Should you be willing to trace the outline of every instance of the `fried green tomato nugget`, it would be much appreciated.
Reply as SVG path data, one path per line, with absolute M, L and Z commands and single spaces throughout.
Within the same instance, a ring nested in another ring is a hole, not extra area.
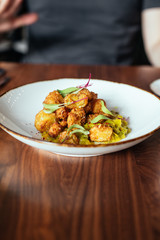
M 82 125 L 84 124 L 86 119 L 86 115 L 84 109 L 82 108 L 75 108 L 70 111 L 72 112 L 69 112 L 67 120 L 68 128 L 73 125 L 75 124 Z
M 66 107 L 70 109 L 77 108 L 84 108 L 88 103 L 88 97 L 84 94 L 68 94 L 64 99 L 64 103 Z M 71 103 L 73 104 L 70 104 Z
M 59 104 L 64 102 L 64 100 L 61 94 L 56 90 L 54 90 L 54 91 L 49 93 L 45 99 L 43 103 L 46 104 Z
M 92 113 L 104 114 L 102 110 L 102 105 L 101 101 L 103 101 L 105 106 L 106 106 L 106 104 L 104 100 L 100 99 L 94 99 L 92 102 Z
M 62 129 L 61 125 L 57 122 L 56 122 L 52 124 L 49 129 L 48 134 L 52 137 L 54 138 L 58 136 L 62 130 Z
M 89 102 L 90 101 L 97 98 L 97 94 L 93 92 L 91 92 L 86 88 L 84 88 L 78 92 L 78 95 L 83 94 L 85 94 L 88 98 Z
M 48 131 L 51 125 L 55 122 L 56 122 L 56 114 L 54 113 L 49 114 L 45 113 L 42 109 L 40 112 L 36 114 L 35 121 L 35 126 L 37 130 L 41 132 Z
M 61 132 L 59 136 L 59 142 L 62 143 L 77 144 L 79 144 L 79 140 L 77 136 L 76 135 L 76 134 L 69 135 L 66 130 L 62 132 Z
M 57 109 L 55 113 L 56 113 L 56 117 L 58 122 L 61 126 L 62 127 L 66 127 L 67 125 L 67 119 L 69 111 L 70 110 L 65 107 L 60 107 L 62 108 Z
M 66 107 L 62 107 L 56 110 L 56 115 L 57 119 L 62 120 L 67 120 L 68 114 L 69 112 L 67 108 Z
M 96 125 L 90 129 L 90 133 L 89 136 L 91 141 L 97 142 L 101 142 L 110 141 L 112 136 L 113 130 L 112 128 L 107 125 L 109 124 L 98 124 L 100 125 Z
M 92 113 L 92 101 L 87 102 L 89 103 L 84 107 L 84 109 L 86 113 L 87 114 Z

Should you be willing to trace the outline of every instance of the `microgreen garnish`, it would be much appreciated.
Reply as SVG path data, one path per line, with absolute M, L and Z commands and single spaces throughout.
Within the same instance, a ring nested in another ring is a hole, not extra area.
M 47 104 L 43 103 L 43 105 L 45 109 L 43 109 L 44 112 L 49 114 L 52 113 L 58 109 L 64 106 L 64 103 L 60 104 Z
M 99 115 L 90 121 L 92 122 L 90 123 L 95 123 L 99 122 L 99 121 L 104 119 L 105 120 L 109 119 L 109 118 L 103 115 Z
M 83 130 L 85 128 L 78 124 L 74 124 L 72 125 L 68 128 L 67 133 L 72 129 L 75 128 L 82 129 Z
M 77 88 L 86 88 L 92 85 L 93 84 L 89 84 L 91 79 L 91 72 L 89 75 L 89 79 L 87 83 L 84 85 L 77 86 Z
M 78 124 L 74 124 L 70 126 L 67 130 L 66 136 L 65 137 L 62 141 L 62 143 L 67 139 L 68 135 L 69 132 L 69 136 L 70 136 L 75 133 L 81 133 L 85 135 L 88 135 L 89 134 L 89 130 L 88 132 L 85 128 Z M 70 131 L 74 128 L 77 128 L 75 129 L 72 131 Z
M 83 88 L 87 88 L 87 87 L 92 85 L 90 84 L 89 83 L 91 79 L 91 72 L 89 75 L 89 79 L 87 83 L 84 85 L 79 85 L 81 86 L 67 88 L 63 90 L 61 90 L 57 89 L 58 92 L 64 97 L 71 93 L 77 92 L 76 93 L 82 89 Z
M 101 102 L 102 108 L 101 108 L 104 113 L 111 115 L 113 115 L 106 107 L 104 104 L 104 103 L 101 99 Z
M 43 109 L 44 112 L 49 114 L 52 113 L 58 109 L 62 107 L 67 105 L 67 106 L 78 102 L 89 98 L 87 97 L 80 99 L 72 102 L 70 103 L 55 104 L 47 104 L 43 103 L 43 105 L 45 109 Z
M 85 135 L 88 135 L 89 133 L 89 131 L 88 131 L 83 127 L 77 124 L 73 124 L 75 125 L 70 126 L 67 132 L 69 132 L 71 129 L 76 128 L 78 129 L 76 129 L 69 133 L 71 134 L 68 135 L 72 135 L 74 133 L 81 133 Z
M 89 133 L 89 131 L 80 129 L 76 129 L 74 130 L 69 134 L 72 135 L 74 133 L 81 133 L 85 135 L 88 135 Z
M 76 91 L 80 89 L 77 87 L 69 87 L 71 88 L 67 88 L 63 90 L 59 90 L 57 89 L 58 92 L 64 97 L 67 95 Z

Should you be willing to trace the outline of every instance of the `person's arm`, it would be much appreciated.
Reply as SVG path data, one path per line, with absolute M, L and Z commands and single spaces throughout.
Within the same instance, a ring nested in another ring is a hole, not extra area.
M 160 66 L 160 8 L 149 8 L 151 9 L 147 9 L 142 12 L 142 32 L 144 45 L 147 56 L 151 64 L 155 66 Z
M 25 25 L 29 25 L 37 21 L 37 14 L 33 13 L 25 14 L 20 16 L 16 16 L 16 14 L 18 11 L 23 1 L 24 0 L 0 0 L 0 33 L 4 33 L 14 29 Z

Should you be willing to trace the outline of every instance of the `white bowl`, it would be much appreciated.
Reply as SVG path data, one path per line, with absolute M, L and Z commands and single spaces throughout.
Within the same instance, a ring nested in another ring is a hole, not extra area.
M 68 87 L 84 84 L 89 80 L 85 79 L 59 79 L 57 80 L 43 81 L 22 86 L 9 91 L 0 97 L 0 127 L 15 138 L 29 145 L 55 153 L 64 155 L 82 157 L 80 156 L 86 157 L 100 155 L 118 151 L 132 146 L 141 142 L 150 136 L 157 130 L 160 128 L 160 101 L 158 97 L 148 92 L 126 84 L 117 83 L 105 80 L 91 80 L 92 86 L 89 87 L 89 90 L 96 92 L 99 98 L 103 98 L 106 102 L 107 106 L 110 110 L 115 109 L 121 113 L 125 118 L 129 117 L 129 127 L 133 130 L 127 136 L 126 138 L 116 143 L 107 144 L 103 145 L 85 146 L 53 143 L 42 140 L 34 125 L 35 115 L 43 108 L 42 103 L 48 93 L 56 89 L 64 89 Z
M 156 79 L 158 80 L 154 80 L 150 85 L 151 90 L 156 94 L 159 96 L 160 96 L 160 79 Z

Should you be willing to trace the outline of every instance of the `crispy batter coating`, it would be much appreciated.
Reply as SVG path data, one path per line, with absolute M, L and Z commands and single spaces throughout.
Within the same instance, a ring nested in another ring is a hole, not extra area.
M 76 108 L 72 109 L 70 113 L 68 115 L 67 121 L 68 127 L 69 127 L 75 124 L 83 125 L 84 124 L 86 119 L 86 115 L 84 109 L 82 108 Z
M 58 104 L 63 103 L 64 100 L 63 99 L 62 95 L 56 90 L 54 91 L 49 93 L 45 99 L 43 103 L 48 104 Z
M 70 137 L 68 133 L 67 135 L 67 131 L 64 131 L 60 133 L 59 138 L 59 142 L 64 143 L 75 144 L 79 144 L 79 140 L 77 136 L 75 135 L 77 134 L 72 134 Z
M 93 92 L 91 92 L 86 88 L 84 88 L 78 92 L 78 96 L 80 94 L 85 94 L 88 98 L 89 101 L 93 100 L 91 99 L 96 99 L 97 98 L 97 94 Z
M 67 120 L 60 120 L 58 123 L 60 124 L 62 128 L 67 127 Z
M 104 100 L 100 99 L 94 99 L 92 102 L 92 111 L 93 113 L 104 114 L 102 110 L 102 106 L 101 101 L 103 101 L 106 107 L 106 102 L 105 104 Z
M 67 120 L 69 110 L 65 107 L 62 107 L 56 110 L 56 115 L 57 119 L 63 120 Z
M 50 126 L 50 127 L 48 132 L 50 136 L 54 138 L 57 137 L 62 130 L 62 129 L 61 125 L 57 122 L 56 122 L 54 123 Z
M 50 125 L 54 123 L 55 121 L 56 123 L 56 114 L 54 113 L 48 114 L 46 113 L 42 110 L 36 115 L 35 120 L 35 126 L 37 130 L 41 132 L 48 131 L 48 130 L 50 127 Z
M 92 101 L 87 102 L 89 103 L 84 107 L 84 109 L 86 113 L 87 114 L 92 112 Z
M 112 135 L 113 129 L 106 124 L 98 124 L 100 125 L 95 125 L 94 127 L 90 129 L 90 132 L 89 136 L 91 140 L 92 141 L 101 142 L 108 141 L 110 140 Z
M 84 108 L 88 103 L 88 97 L 84 94 L 68 94 L 64 99 L 65 106 L 70 109 L 77 108 Z M 76 103 L 70 104 L 68 103 L 71 103 L 74 102 Z M 77 102 L 75 102 L 76 100 Z M 84 100 L 81 100 L 82 99 Z

